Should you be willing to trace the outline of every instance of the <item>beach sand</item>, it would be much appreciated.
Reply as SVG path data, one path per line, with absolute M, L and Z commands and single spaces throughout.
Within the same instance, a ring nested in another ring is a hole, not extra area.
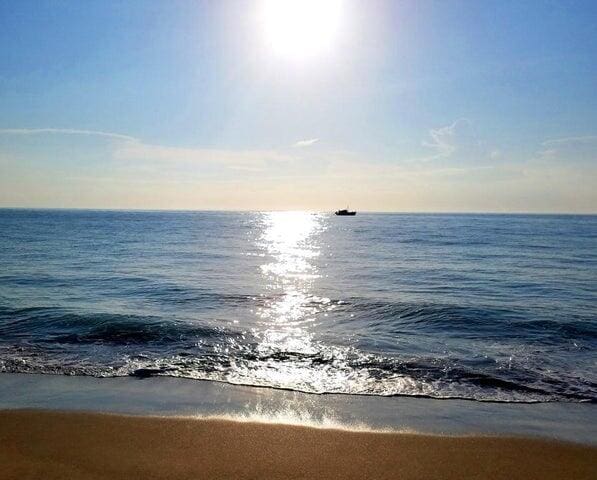
M 227 420 L 168 417 L 149 417 L 50 411 L 0 410 L 0 479 L 7 479 L 265 479 L 420 479 L 597 479 L 597 447 L 545 440 L 501 437 L 458 437 L 323 429 L 291 425 L 242 422 Z

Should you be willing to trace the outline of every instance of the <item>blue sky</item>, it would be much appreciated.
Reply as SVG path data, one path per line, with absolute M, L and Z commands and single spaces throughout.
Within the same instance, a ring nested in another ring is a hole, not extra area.
M 223 1 L 107 1 L 21 1 L 0 2 L 0 206 L 118 208 L 245 209 L 330 209 L 348 203 L 362 210 L 595 212 L 597 207 L 597 2 L 539 1 L 342 1 L 337 30 L 327 50 L 301 59 L 278 53 L 264 36 L 263 2 Z M 314 32 L 306 18 L 303 31 L 306 39 Z

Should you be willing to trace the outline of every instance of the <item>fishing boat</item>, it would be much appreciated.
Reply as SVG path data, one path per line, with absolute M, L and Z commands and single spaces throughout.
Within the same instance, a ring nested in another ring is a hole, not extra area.
M 342 216 L 352 216 L 356 215 L 356 211 L 349 211 L 349 209 L 347 208 L 345 209 L 337 210 L 335 213 L 335 215 Z

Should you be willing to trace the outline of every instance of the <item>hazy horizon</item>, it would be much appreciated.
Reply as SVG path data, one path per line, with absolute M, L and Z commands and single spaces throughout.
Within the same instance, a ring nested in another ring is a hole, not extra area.
M 329 0 L 324 2 L 258 1 L 231 2 L 142 1 L 89 3 L 40 1 L 3 2 L 0 6 L 0 208 L 79 208 L 88 209 L 252 211 L 285 210 L 332 211 L 347 205 L 360 211 L 391 213 L 490 213 L 593 214 L 597 212 L 597 41 L 597 5 L 593 2 L 442 2 Z
M 302 210 L 280 209 L 200 209 L 187 208 L 181 209 L 155 208 L 114 208 L 92 207 L 37 207 L 15 206 L 0 206 L 0 210 L 57 211 L 123 212 L 170 213 L 265 213 L 295 213 L 318 214 L 334 213 L 335 210 L 328 210 L 322 209 L 318 210 L 310 209 Z M 509 212 L 491 211 L 417 211 L 365 210 L 358 210 L 358 213 L 364 214 L 397 215 L 457 215 L 468 216 L 485 215 L 489 216 L 493 215 L 500 216 L 508 215 L 517 216 L 597 216 L 597 212 L 547 212 L 513 211 Z M 355 210 L 351 206 L 350 210 Z

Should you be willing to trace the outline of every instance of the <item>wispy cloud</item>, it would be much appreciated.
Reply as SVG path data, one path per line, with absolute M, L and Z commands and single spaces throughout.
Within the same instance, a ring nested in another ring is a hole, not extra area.
M 121 145 L 114 153 L 114 159 L 144 162 L 156 162 L 181 163 L 199 165 L 219 165 L 238 170 L 256 171 L 274 163 L 281 163 L 293 161 L 293 156 L 271 150 L 229 150 L 175 147 L 149 144 L 138 142 L 132 142 Z
M 296 148 L 308 147 L 313 145 L 318 142 L 319 142 L 319 138 L 311 138 L 313 139 L 308 139 L 300 140 L 294 143 L 292 146 Z
M 117 133 L 91 130 L 71 129 L 49 128 L 40 128 L 34 129 L 24 128 L 16 129 L 0 129 L 0 134 L 5 135 L 26 135 L 49 134 L 79 135 L 98 136 L 133 142 L 138 142 L 138 139 L 127 135 Z
M 458 148 L 456 141 L 457 134 L 460 127 L 466 125 L 470 125 L 470 121 L 466 119 L 458 119 L 449 125 L 435 129 L 431 129 L 429 132 L 431 139 L 430 141 L 425 141 L 421 144 L 436 151 L 433 155 L 419 159 L 419 161 L 430 161 L 451 156 Z
M 565 158 L 569 160 L 593 160 L 597 159 L 597 135 L 587 135 L 585 136 L 574 136 L 551 139 L 545 141 L 541 143 L 542 149 L 537 154 L 539 158 L 548 159 L 552 159 Z
M 552 159 L 556 157 L 559 151 L 553 148 L 547 148 L 538 152 L 538 157 L 542 159 Z
M 588 143 L 597 142 L 597 135 L 588 135 L 586 136 L 579 136 L 567 137 L 555 139 L 551 139 L 543 142 L 542 145 L 547 147 L 550 146 L 562 145 L 575 144 L 581 144 Z
M 232 170 L 259 171 L 275 163 L 279 164 L 292 161 L 292 156 L 273 150 L 232 150 L 177 147 L 164 145 L 145 143 L 141 140 L 132 136 L 118 133 L 92 130 L 76 129 L 42 128 L 9 128 L 0 130 L 0 135 L 36 135 L 47 134 L 97 136 L 120 141 L 112 152 L 112 157 L 117 160 L 124 160 L 144 164 L 160 162 L 201 165 L 220 165 Z M 303 141 L 307 145 L 315 143 L 317 139 Z

